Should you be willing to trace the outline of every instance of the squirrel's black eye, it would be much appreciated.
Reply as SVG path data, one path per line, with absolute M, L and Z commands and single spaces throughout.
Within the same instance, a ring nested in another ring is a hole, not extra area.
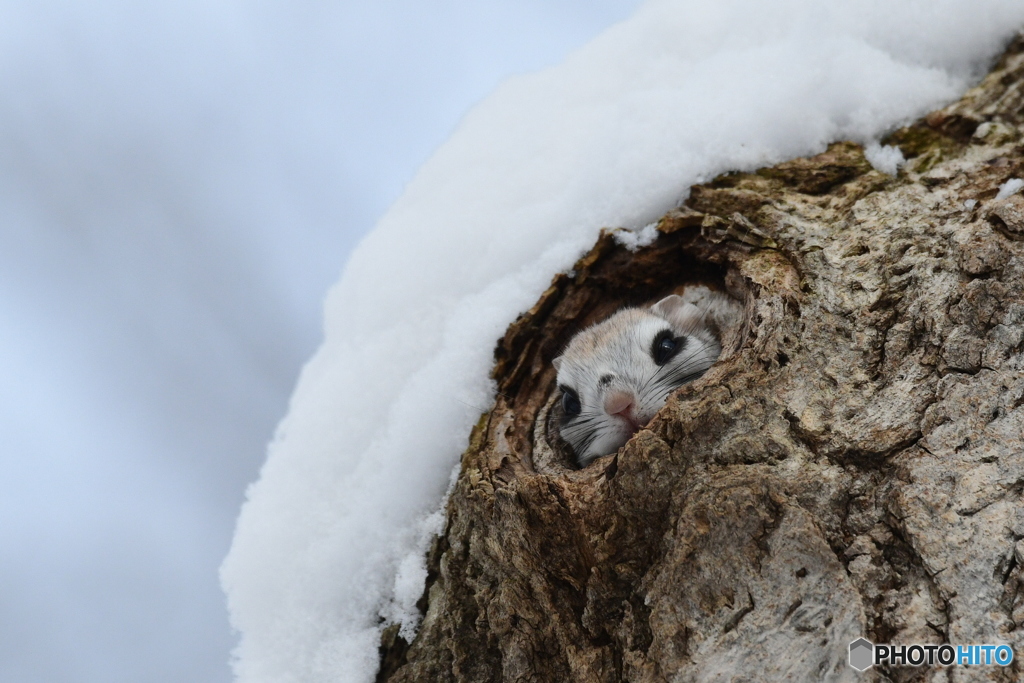
M 581 404 L 577 393 L 573 390 L 567 387 L 561 387 L 562 393 L 562 407 L 566 416 L 571 417 L 578 416 L 581 412 Z
M 651 350 L 651 354 L 655 363 L 660 366 L 668 362 L 682 347 L 685 341 L 685 337 L 674 337 L 671 330 L 662 330 L 654 339 Z

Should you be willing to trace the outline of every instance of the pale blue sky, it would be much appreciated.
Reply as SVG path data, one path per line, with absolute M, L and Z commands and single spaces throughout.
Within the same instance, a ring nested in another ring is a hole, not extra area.
M 0 381 L 0 680 L 24 682 L 227 682 L 231 635 L 216 577 L 247 482 L 253 480 L 301 365 L 320 341 L 320 302 L 354 244 L 394 200 L 420 163 L 453 131 L 463 113 L 505 77 L 551 64 L 636 7 L 639 0 L 293 2 L 0 0 L 0 350 L 5 357 Z

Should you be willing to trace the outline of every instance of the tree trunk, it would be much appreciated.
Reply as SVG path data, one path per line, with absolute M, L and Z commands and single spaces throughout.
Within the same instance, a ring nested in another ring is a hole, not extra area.
M 747 174 L 730 174 L 693 189 L 685 207 L 662 218 L 656 242 L 631 253 L 607 232 L 570 274 L 559 274 L 537 304 L 512 324 L 496 350 L 497 403 L 475 430 L 447 509 L 448 526 L 431 553 L 423 623 L 413 644 L 385 632 L 379 681 L 654 682 L 710 680 L 1014 680 L 1022 667 L 875 667 L 860 675 L 847 665 L 847 645 L 861 635 L 876 643 L 1008 643 L 1024 657 L 1024 343 L 1024 196 L 995 199 L 1000 184 L 1024 174 L 1024 41 L 1016 41 L 986 80 L 957 103 L 891 135 L 908 160 L 897 178 L 872 169 L 859 145 L 839 142 L 822 154 Z M 545 417 L 555 391 L 552 360 L 576 330 L 625 305 L 651 302 L 681 285 L 698 281 L 724 289 L 745 303 L 748 323 L 704 378 L 680 389 L 651 423 L 618 452 L 577 470 Z

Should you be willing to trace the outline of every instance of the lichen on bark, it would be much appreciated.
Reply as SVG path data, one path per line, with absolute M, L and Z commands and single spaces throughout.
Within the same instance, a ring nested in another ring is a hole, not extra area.
M 878 643 L 1007 643 L 1024 656 L 1024 197 L 994 199 L 1001 184 L 1024 173 L 1024 42 L 1017 40 L 982 83 L 958 102 L 890 135 L 909 160 L 896 178 L 872 169 L 858 144 L 836 143 L 822 154 L 751 173 L 729 174 L 693 189 L 684 207 L 661 218 L 656 242 L 633 253 L 605 233 L 571 273 L 559 274 L 535 306 L 512 324 L 496 349 L 497 402 L 475 430 L 448 506 L 446 530 L 432 550 L 422 626 L 411 645 L 386 631 L 379 681 L 532 681 L 645 682 L 724 680 L 1015 680 L 1021 666 L 960 669 L 881 667 L 859 675 L 846 665 L 847 643 L 862 635 Z M 574 469 L 543 418 L 555 387 L 551 360 L 575 331 L 627 304 L 650 302 L 680 285 L 697 282 L 725 289 L 744 302 L 748 322 L 721 360 L 704 377 L 677 392 L 655 419 L 619 452 Z

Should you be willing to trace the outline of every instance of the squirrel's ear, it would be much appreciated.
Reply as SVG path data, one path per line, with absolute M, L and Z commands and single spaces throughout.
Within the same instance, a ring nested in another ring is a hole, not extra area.
M 672 294 L 655 303 L 651 308 L 652 312 L 668 320 L 672 320 L 675 314 L 685 303 L 682 297 L 678 295 Z
M 552 364 L 554 367 L 557 373 L 560 369 L 562 362 L 562 356 L 558 356 L 560 357 L 557 357 L 552 360 Z
M 680 332 L 687 333 L 698 327 L 703 317 L 701 310 L 691 303 L 686 301 L 683 297 L 674 294 L 666 297 L 659 301 L 650 308 L 652 312 L 670 323 Z

